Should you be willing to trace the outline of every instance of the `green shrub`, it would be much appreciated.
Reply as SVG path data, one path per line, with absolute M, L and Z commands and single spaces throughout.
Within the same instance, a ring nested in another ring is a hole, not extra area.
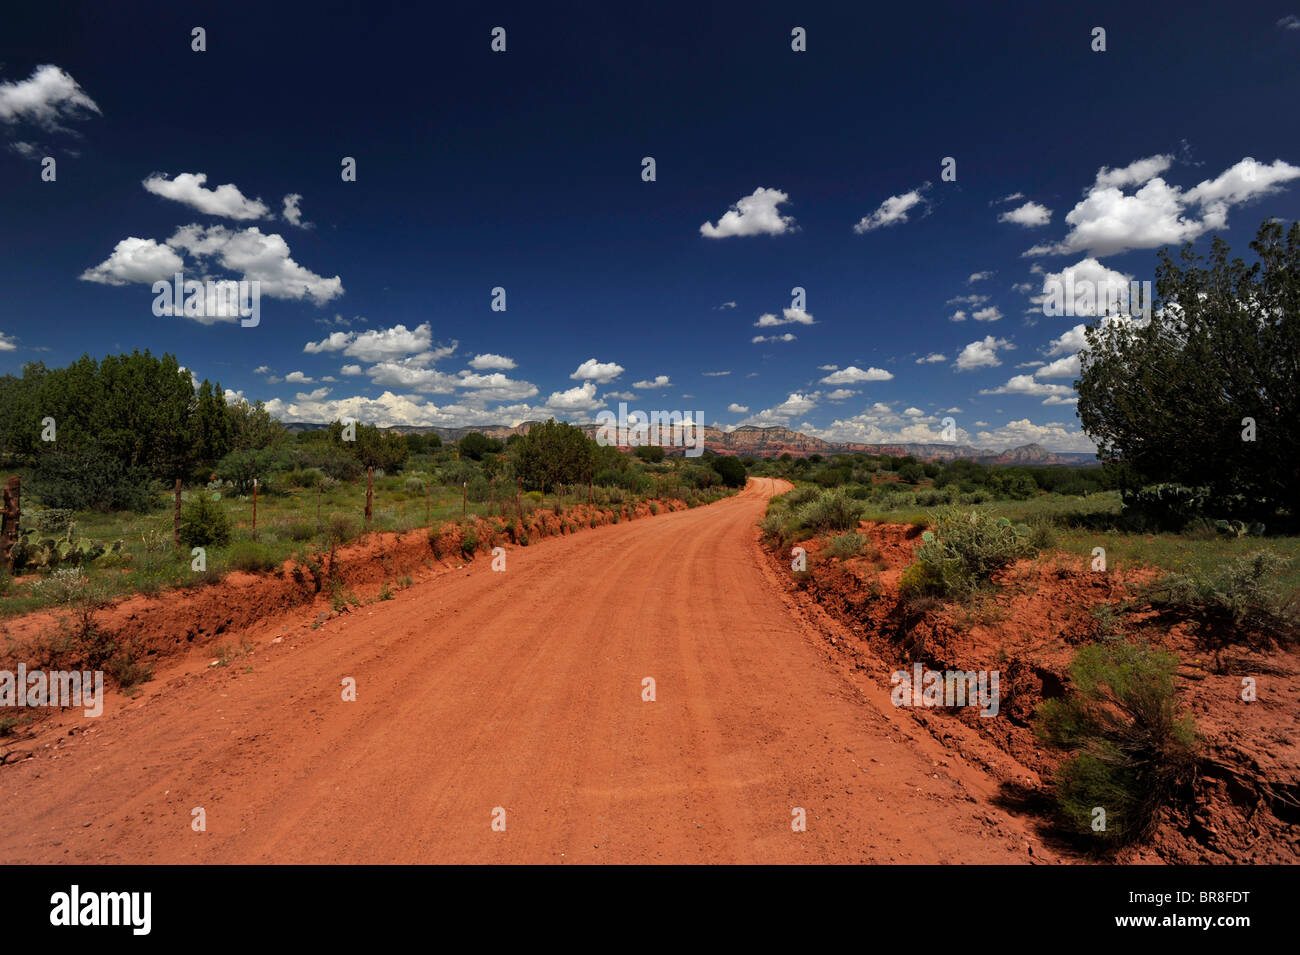
M 1020 559 L 1037 554 L 1028 528 L 1023 525 L 1013 527 L 1007 517 L 996 518 L 987 512 L 950 507 L 934 512 L 930 519 L 930 529 L 922 534 L 922 543 L 915 549 L 918 560 L 929 565 L 943 581 L 943 595 L 964 596 L 988 581 L 996 571 Z
M 227 556 L 227 564 L 230 569 L 253 573 L 273 570 L 278 567 L 278 563 L 264 546 L 256 542 L 250 541 L 240 541 L 231 548 Z
M 905 603 L 914 603 L 918 598 L 938 596 L 948 592 L 948 586 L 941 572 L 933 565 L 923 560 L 918 560 L 906 568 L 899 581 L 899 595 Z
M 1195 518 L 1203 516 L 1210 492 L 1208 488 L 1200 487 L 1193 488 L 1173 483 L 1146 486 L 1136 490 L 1126 490 L 1122 493 L 1123 515 L 1130 525 L 1139 529 L 1178 533 Z
M 187 547 L 202 546 L 222 546 L 229 541 L 232 533 L 230 521 L 223 507 L 204 492 L 198 492 L 182 510 L 180 539 Z
M 855 532 L 849 532 L 838 535 L 831 539 L 828 550 L 831 555 L 843 559 L 860 555 L 864 548 L 866 538 Z
M 34 518 L 35 527 L 40 531 L 48 533 L 65 533 L 74 516 L 74 511 L 67 508 L 46 508 L 36 511 Z
M 726 456 L 718 456 L 711 459 L 710 463 L 727 487 L 739 488 L 745 486 L 748 475 L 745 467 L 738 458 Z
M 1225 643 L 1240 635 L 1255 634 L 1270 642 L 1294 641 L 1300 634 L 1300 612 L 1295 593 L 1283 593 L 1276 582 L 1291 560 L 1269 551 L 1258 551 L 1238 557 L 1217 573 L 1205 578 L 1176 573 L 1167 575 L 1147 590 L 1145 595 L 1154 606 L 1190 614 L 1199 619 L 1206 631 L 1222 635 Z
M 284 534 L 291 540 L 295 542 L 300 542 L 308 540 L 315 536 L 316 532 L 316 528 L 312 523 L 304 521 L 298 521 L 287 525 L 284 529 Z
M 1161 809 L 1184 794 L 1195 774 L 1196 729 L 1193 720 L 1179 713 L 1173 680 L 1178 663 L 1176 656 L 1118 640 L 1080 647 L 1070 668 L 1073 693 L 1044 701 L 1037 710 L 1034 732 L 1049 745 L 1074 752 L 1055 773 L 1055 795 L 1061 820 L 1070 831 L 1100 839 L 1104 845 L 1117 845 L 1144 839 L 1157 827 Z M 1105 829 L 1096 829 L 1098 807 L 1105 811 Z
M 815 498 L 797 509 L 796 515 L 797 527 L 814 532 L 841 531 L 857 528 L 863 508 L 863 503 L 848 496 L 843 489 L 820 491 Z
M 470 522 L 463 525 L 461 541 L 461 547 L 462 555 L 467 558 L 472 557 L 477 550 L 479 545 L 479 534 L 476 526 Z

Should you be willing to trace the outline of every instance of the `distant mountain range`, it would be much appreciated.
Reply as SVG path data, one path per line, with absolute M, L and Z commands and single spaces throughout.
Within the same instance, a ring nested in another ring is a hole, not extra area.
M 778 426 L 768 427 L 743 426 L 730 431 L 704 426 L 704 449 L 713 453 L 724 455 L 771 457 L 786 453 L 796 457 L 861 452 L 875 455 L 912 456 L 929 461 L 970 460 L 985 464 L 1035 466 L 1082 466 L 1101 465 L 1095 454 L 1086 452 L 1052 452 L 1035 443 L 1002 450 L 980 449 L 972 446 L 937 443 L 866 444 L 847 442 L 831 442 Z M 503 441 L 513 434 L 526 434 L 534 422 L 523 422 L 516 426 L 503 425 L 463 428 L 396 426 L 385 429 L 401 433 L 437 434 L 445 442 L 455 442 L 467 434 L 477 432 Z M 290 432 L 324 429 L 327 425 L 286 421 L 285 426 Z M 599 424 L 578 425 L 585 433 L 594 438 Z M 668 448 L 670 454 L 678 449 Z

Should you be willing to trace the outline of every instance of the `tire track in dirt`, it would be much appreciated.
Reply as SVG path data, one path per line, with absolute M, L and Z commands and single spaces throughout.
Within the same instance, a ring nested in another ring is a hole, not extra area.
M 163 672 L 134 702 L 113 695 L 98 721 L 63 714 L 43 734 L 60 740 L 36 758 L 1 768 L 0 862 L 1014 862 L 1051 858 L 1022 823 L 964 792 L 972 771 L 935 769 L 932 748 L 908 739 L 873 694 L 863 695 L 836 674 L 769 576 L 754 526 L 779 482 L 757 478 L 741 494 L 712 505 L 510 549 L 504 574 L 483 559 L 312 629 L 310 609 L 273 645 L 274 631 L 250 630 L 259 647 L 224 670 L 194 659 Z M 206 809 L 207 832 L 191 831 L 191 808 Z M 357 702 L 340 700 L 343 677 L 357 680 Z M 791 831 L 792 808 L 807 810 L 807 832 Z M 491 831 L 491 812 L 505 807 L 507 831 Z M 643 703 L 641 680 L 655 678 L 657 700 Z

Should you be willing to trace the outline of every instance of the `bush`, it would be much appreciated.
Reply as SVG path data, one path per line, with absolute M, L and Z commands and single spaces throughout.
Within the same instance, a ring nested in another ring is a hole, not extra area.
M 643 445 L 635 448 L 633 454 L 642 461 L 650 463 L 658 463 L 664 461 L 665 453 L 663 446 L 653 445 Z
M 273 454 L 270 450 L 243 450 L 230 452 L 218 464 L 215 471 L 223 480 L 232 484 L 237 494 L 244 495 L 252 492 L 254 481 L 265 482 L 265 478 L 271 469 Z
M 857 528 L 863 508 L 862 503 L 851 498 L 841 489 L 819 492 L 816 498 L 798 509 L 796 516 L 798 527 L 817 532 L 824 532 L 834 530 L 844 531 Z
M 1035 733 L 1050 746 L 1072 750 L 1075 754 L 1060 766 L 1055 777 L 1056 798 L 1061 819 L 1069 830 L 1116 845 L 1146 838 L 1155 829 L 1162 808 L 1185 791 L 1194 777 L 1196 738 L 1194 721 L 1178 712 L 1173 680 L 1178 663 L 1176 656 L 1116 640 L 1080 647 L 1070 667 L 1073 694 L 1044 701 L 1036 713 Z M 1093 830 L 1097 807 L 1105 811 L 1105 829 Z
M 188 547 L 217 545 L 222 546 L 229 541 L 232 531 L 230 522 L 223 507 L 205 493 L 200 492 L 182 509 L 180 540 Z
M 1191 614 L 1199 619 L 1207 633 L 1223 635 L 1219 643 L 1229 642 L 1241 634 L 1256 634 L 1269 643 L 1292 641 L 1300 634 L 1300 612 L 1295 594 L 1285 594 L 1273 584 L 1290 564 L 1290 560 L 1267 550 L 1241 556 L 1207 579 L 1181 574 L 1169 574 L 1146 591 L 1146 596 L 1154 606 Z
M 900 481 L 911 484 L 920 484 L 924 479 L 925 475 L 924 468 L 918 463 L 909 462 L 900 466 L 896 472 Z
M 744 487 L 748 476 L 744 465 L 736 457 L 719 456 L 711 459 L 712 468 L 717 472 L 726 486 L 735 488 Z
M 275 570 L 279 565 L 264 546 L 256 542 L 250 541 L 241 541 L 234 545 L 229 552 L 227 562 L 230 569 L 253 573 Z
M 71 450 L 62 449 L 47 451 L 39 457 L 31 483 L 34 494 L 46 508 L 70 510 L 96 509 L 107 511 L 127 510 L 139 513 L 146 512 L 156 504 L 153 482 L 145 468 L 125 466 L 116 458 L 92 446 L 82 446 Z
M 899 586 L 900 596 L 905 603 L 913 603 L 917 598 L 938 596 L 947 592 L 948 587 L 942 573 L 933 565 L 923 560 L 918 560 L 909 566 L 900 577 Z
M 930 519 L 930 529 L 923 533 L 922 542 L 915 551 L 918 560 L 930 566 L 943 580 L 943 595 L 964 596 L 989 580 L 994 572 L 1024 557 L 1034 556 L 1037 552 L 1030 538 L 1030 530 L 1023 525 L 1014 528 L 1006 517 L 997 518 L 985 511 L 970 511 L 953 507 L 934 512 Z
M 36 512 L 34 519 L 35 526 L 38 530 L 49 533 L 65 533 L 75 513 L 70 509 L 64 508 L 46 508 Z
M 1122 493 L 1123 515 L 1131 524 L 1139 529 L 1178 533 L 1195 518 L 1203 516 L 1209 492 L 1207 488 L 1201 487 L 1194 488 L 1171 483 L 1146 486 L 1136 491 L 1127 490 Z
M 829 545 L 829 553 L 833 556 L 845 559 L 862 554 L 865 546 L 865 537 L 855 532 L 849 532 L 833 537 Z

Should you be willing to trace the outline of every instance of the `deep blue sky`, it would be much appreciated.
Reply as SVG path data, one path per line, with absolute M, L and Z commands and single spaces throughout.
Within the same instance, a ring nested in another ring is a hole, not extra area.
M 1300 19 L 1300 0 L 1243 4 L 960 4 L 496 5 L 385 10 L 383 4 L 28 5 L 7 11 L 0 57 L 0 373 L 136 348 L 173 352 L 184 365 L 290 420 L 328 420 L 345 413 L 383 424 L 490 424 L 551 415 L 586 421 L 630 392 L 632 408 L 697 411 L 706 424 L 781 424 L 829 438 L 868 441 L 937 439 L 942 416 L 955 417 L 962 441 L 996 449 L 1036 441 L 1053 450 L 1090 450 L 1070 400 L 1073 317 L 1045 317 L 1032 301 L 1045 278 L 1087 259 L 1137 280 L 1151 279 L 1161 239 L 1220 234 L 1242 255 L 1263 218 L 1300 215 Z M 194 224 L 238 245 L 243 229 L 278 237 L 323 302 L 262 294 L 260 326 L 153 316 L 147 264 L 114 251 L 128 237 L 182 257 L 187 279 L 282 274 L 283 251 L 235 268 L 177 247 L 177 229 Z M 145 190 L 145 178 L 185 172 L 264 204 L 268 214 L 241 221 Z M 706 238 L 700 228 L 761 188 L 786 194 L 775 213 L 795 220 L 780 233 Z M 884 202 L 916 193 L 905 220 L 855 233 Z M 755 328 L 762 314 L 781 316 L 802 285 L 813 322 Z M 1045 226 L 997 220 L 1029 201 L 1051 211 Z M 623 367 L 615 379 L 580 377 L 587 359 Z M 283 217 L 285 195 L 299 194 L 303 229 Z M 1154 160 L 1098 186 L 1098 171 Z M 340 180 L 341 157 L 356 157 L 357 182 Z M 191 27 L 207 29 L 207 52 L 191 51 Z M 489 50 L 494 26 L 506 28 L 507 52 Z M 492 287 L 506 288 L 507 311 L 489 309 Z M 941 158 L 956 158 L 956 182 L 941 182 Z M 57 160 L 57 181 L 41 181 L 42 156 Z M 658 181 L 641 181 L 643 156 L 655 157 Z M 807 52 L 791 51 L 793 27 L 807 29 Z M 1062 243 L 1067 252 L 1023 257 L 1028 248 Z M 1106 28 L 1106 53 L 1091 50 L 1093 26 Z M 493 369 L 479 355 L 507 356 L 515 367 Z M 341 348 L 303 351 L 337 332 Z M 1260 164 L 1242 185 L 1248 156 Z

